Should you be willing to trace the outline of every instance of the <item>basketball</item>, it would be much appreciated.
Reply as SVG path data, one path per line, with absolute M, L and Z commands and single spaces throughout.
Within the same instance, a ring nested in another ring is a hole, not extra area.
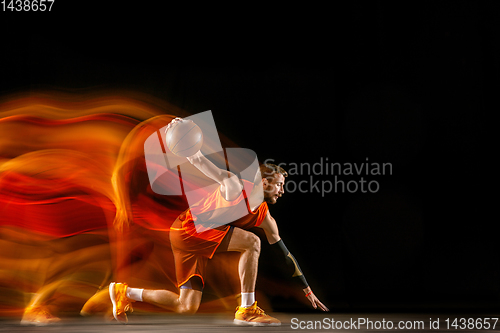
M 169 150 L 175 155 L 185 157 L 192 156 L 200 150 L 203 144 L 203 134 L 200 127 L 190 120 L 180 120 L 172 125 L 168 130 L 166 134 L 166 143 Z

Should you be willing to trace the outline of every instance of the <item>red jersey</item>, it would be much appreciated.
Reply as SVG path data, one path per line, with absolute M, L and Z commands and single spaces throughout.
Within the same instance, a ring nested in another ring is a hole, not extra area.
M 247 230 L 260 225 L 268 212 L 268 207 L 266 202 L 261 203 L 254 211 L 250 210 L 247 195 L 253 189 L 253 183 L 243 180 L 244 189 L 236 199 L 228 201 L 222 195 L 219 187 L 211 194 L 181 214 L 170 228 L 170 237 L 175 258 L 178 284 L 181 285 L 194 275 L 201 276 L 207 261 L 203 260 L 201 265 L 198 259 L 201 258 L 211 259 L 218 247 L 229 230 L 231 226 L 237 227 Z

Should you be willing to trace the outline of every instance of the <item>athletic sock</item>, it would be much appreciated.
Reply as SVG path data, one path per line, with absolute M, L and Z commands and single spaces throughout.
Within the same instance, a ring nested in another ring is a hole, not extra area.
M 253 305 L 255 301 L 255 293 L 253 292 L 249 293 L 241 293 L 241 307 L 249 307 Z
M 143 297 L 142 297 L 144 289 L 134 288 L 132 288 L 128 287 L 126 291 L 126 297 L 135 301 L 143 301 Z

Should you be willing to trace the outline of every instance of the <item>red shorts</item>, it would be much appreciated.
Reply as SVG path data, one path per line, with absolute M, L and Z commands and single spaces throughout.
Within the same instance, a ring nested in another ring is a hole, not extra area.
M 170 239 L 175 262 L 177 285 L 179 287 L 188 281 L 191 277 L 196 276 L 200 277 L 203 283 L 207 263 L 212 257 L 216 251 L 226 251 L 230 237 L 230 230 L 234 227 L 226 225 L 203 232 L 198 233 L 194 231 L 194 222 L 186 222 L 182 220 L 184 214 L 180 214 L 182 215 L 175 221 L 170 230 Z M 210 235 L 205 234 L 210 232 Z
M 238 198 L 232 201 L 226 201 L 219 190 L 215 191 L 194 208 L 195 212 L 200 214 L 209 213 L 221 208 L 237 207 L 237 205 L 243 205 L 247 210 L 248 214 L 241 216 L 241 207 L 233 210 L 229 209 L 225 209 L 226 219 L 234 222 L 220 226 L 216 224 L 211 224 L 211 227 L 205 226 L 201 223 L 195 224 L 196 217 L 192 215 L 191 208 L 187 210 L 178 217 L 172 225 L 170 229 L 170 239 L 175 260 L 177 283 L 178 287 L 187 282 L 192 276 L 199 276 L 204 284 L 203 278 L 208 260 L 212 257 L 217 250 L 228 250 L 220 247 L 224 239 L 232 226 L 247 230 L 260 225 L 264 219 L 268 211 L 268 205 L 264 202 L 254 211 L 251 211 L 246 197 L 246 192 L 250 193 L 253 185 L 245 181 L 244 183 L 247 187 Z

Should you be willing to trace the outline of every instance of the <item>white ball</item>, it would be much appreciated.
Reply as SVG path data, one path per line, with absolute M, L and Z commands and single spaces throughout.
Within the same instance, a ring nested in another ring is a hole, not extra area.
M 199 126 L 190 120 L 181 120 L 173 124 L 168 130 L 166 134 L 166 143 L 169 150 L 175 155 L 185 157 L 192 156 L 200 150 L 203 144 L 203 134 Z

